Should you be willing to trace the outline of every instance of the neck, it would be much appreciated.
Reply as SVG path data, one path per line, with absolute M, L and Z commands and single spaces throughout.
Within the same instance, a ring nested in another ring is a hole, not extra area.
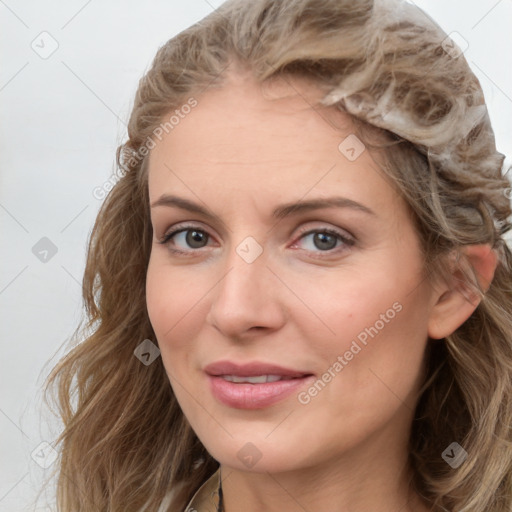
M 258 473 L 243 471 L 222 465 L 222 483 L 224 512 L 235 512 L 239 510 L 246 512 L 297 512 L 327 510 L 348 510 L 356 512 L 375 510 L 382 512 L 429 512 L 430 508 L 410 488 L 412 472 L 409 468 L 406 451 L 395 457 L 384 443 L 380 447 L 370 446 L 364 451 L 359 447 L 357 456 L 353 453 L 347 453 L 343 460 L 338 457 L 322 464 L 290 471 L 274 473 L 266 471 Z

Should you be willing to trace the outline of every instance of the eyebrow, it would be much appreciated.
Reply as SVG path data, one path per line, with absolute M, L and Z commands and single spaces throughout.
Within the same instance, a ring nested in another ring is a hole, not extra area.
M 331 197 L 306 200 L 283 204 L 276 207 L 272 213 L 272 217 L 276 219 L 280 219 L 291 214 L 297 214 L 310 211 L 327 208 L 348 208 L 371 215 L 376 215 L 376 213 L 368 207 L 360 203 L 345 197 L 334 196 Z M 221 222 L 220 218 L 202 206 L 187 199 L 172 195 L 164 194 L 151 204 L 151 208 L 160 206 L 175 207 L 195 213 L 200 214 L 206 218 L 219 222 Z

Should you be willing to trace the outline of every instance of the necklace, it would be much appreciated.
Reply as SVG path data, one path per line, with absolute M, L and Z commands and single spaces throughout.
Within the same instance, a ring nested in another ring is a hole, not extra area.
M 217 507 L 217 512 L 225 512 L 224 509 L 223 499 L 222 484 L 221 470 L 219 468 L 219 484 L 217 494 L 218 492 L 219 499 Z

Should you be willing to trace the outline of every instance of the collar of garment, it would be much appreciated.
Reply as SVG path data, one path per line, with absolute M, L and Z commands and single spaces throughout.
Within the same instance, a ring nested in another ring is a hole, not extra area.
M 184 512 L 217 512 L 219 504 L 220 473 L 220 469 L 219 468 L 196 492 L 186 507 Z

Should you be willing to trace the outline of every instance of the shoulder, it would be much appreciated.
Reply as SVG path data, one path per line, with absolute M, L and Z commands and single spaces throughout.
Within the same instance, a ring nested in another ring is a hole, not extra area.
M 183 512 L 217 512 L 218 508 L 219 498 L 220 474 L 219 468 L 198 490 L 194 495 Z
M 183 511 L 178 512 L 217 512 L 218 502 L 218 492 L 220 481 L 220 471 L 218 470 L 208 478 L 197 491 Z M 157 512 L 168 512 L 168 508 L 172 500 L 183 485 L 179 485 L 168 492 L 158 508 Z M 140 512 L 148 512 L 147 507 L 143 507 Z

